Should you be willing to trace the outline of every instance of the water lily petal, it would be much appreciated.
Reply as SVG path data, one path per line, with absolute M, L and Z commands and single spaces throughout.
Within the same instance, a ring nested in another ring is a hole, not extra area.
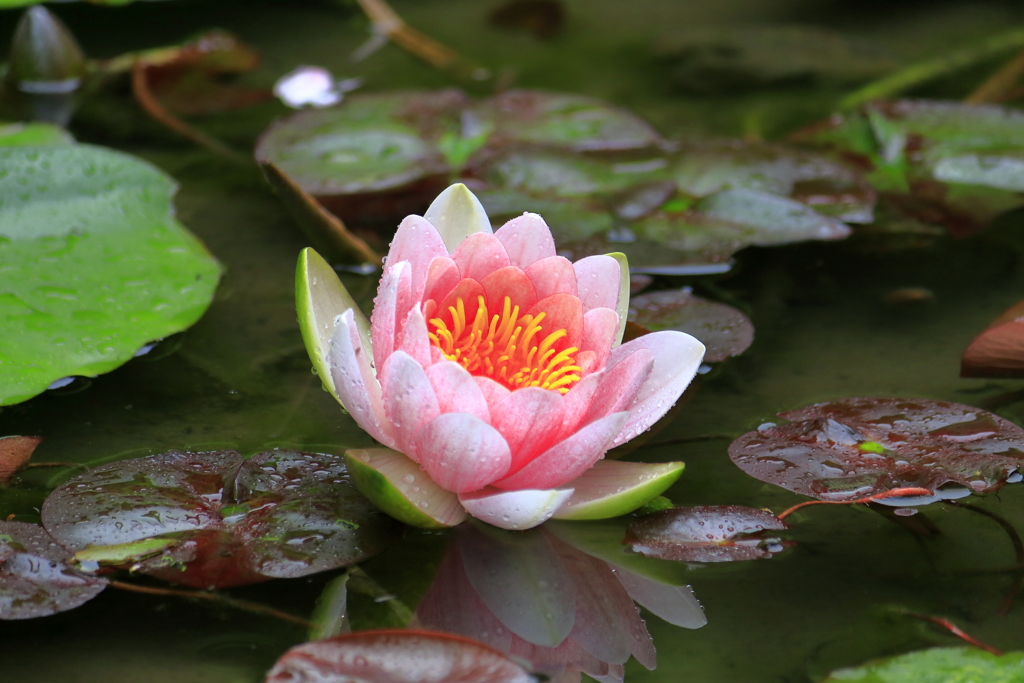
M 382 388 L 370 363 L 371 359 L 364 346 L 352 310 L 348 310 L 338 318 L 330 344 L 329 366 L 337 397 L 356 422 L 376 440 L 394 449 L 396 443 L 390 423 L 386 417 L 382 396 Z
M 453 253 L 468 236 L 477 232 L 492 233 L 491 224 L 484 208 L 477 197 L 463 183 L 456 183 L 444 190 L 431 204 L 423 217 L 433 225 L 441 236 L 449 253 Z
M 458 266 L 462 277 L 480 281 L 493 272 L 510 265 L 508 256 L 500 242 L 491 233 L 474 233 L 466 238 L 454 252 L 452 258 Z
M 408 354 L 419 364 L 424 367 L 429 367 L 433 363 L 431 350 L 432 346 L 428 334 L 427 324 L 419 307 L 413 306 L 408 315 L 401 331 L 401 339 L 398 346 L 401 350 Z
M 412 288 L 412 268 L 410 262 L 402 261 L 396 264 L 382 277 L 374 303 L 371 319 L 371 333 L 375 366 L 380 368 L 395 350 L 400 331 L 414 303 Z
M 467 370 L 456 362 L 446 360 L 430 366 L 427 370 L 427 375 L 433 385 L 440 409 L 442 413 L 467 413 L 473 415 L 486 422 L 491 422 L 490 412 L 484 393 Z
M 571 262 L 566 258 L 559 256 L 552 256 L 536 262 L 526 267 L 524 271 L 531 280 L 537 293 L 538 299 L 542 299 L 554 294 L 563 292 L 577 296 L 577 286 L 576 273 Z
M 545 317 L 541 324 L 543 331 L 540 338 L 559 330 L 564 329 L 567 335 L 555 343 L 552 348 L 560 350 L 569 347 L 579 347 L 582 342 L 584 309 L 579 298 L 565 293 L 557 293 L 537 302 L 529 311 L 530 315 L 536 316 L 541 312 L 545 313 Z
M 631 615 L 639 618 L 630 598 L 615 576 L 608 564 L 563 545 L 560 556 L 568 574 L 576 596 L 576 616 L 573 629 L 569 637 L 588 653 L 603 662 L 618 664 L 626 662 L 631 654 L 627 635 L 629 631 L 628 619 Z
M 555 245 L 550 229 L 540 215 L 532 213 L 526 213 L 507 222 L 495 233 L 495 237 L 503 244 L 513 265 L 524 268 L 537 261 L 556 255 Z
M 700 628 L 707 624 L 707 619 L 699 602 L 691 589 L 687 586 L 675 586 L 661 583 L 621 568 L 616 568 L 616 576 L 628 592 L 632 599 L 669 623 L 680 627 L 692 629 Z
M 396 264 L 405 261 L 410 263 L 412 270 L 412 291 L 417 298 L 421 296 L 427 279 L 429 267 L 436 257 L 447 257 L 449 253 L 437 229 L 428 221 L 420 216 L 410 215 L 402 221 L 393 239 L 385 262 L 383 275 L 387 274 Z
M 467 321 L 474 321 L 479 305 L 479 298 L 486 295 L 480 283 L 472 279 L 462 279 L 437 307 L 433 315 L 451 318 L 446 313 L 449 308 L 457 308 L 457 300 L 461 298 L 464 305 Z
M 600 399 L 593 402 L 588 413 L 581 419 L 581 424 L 586 424 L 615 412 L 631 410 L 637 397 L 654 370 L 654 355 L 648 348 L 638 348 L 614 365 L 606 368 L 599 376 L 599 383 L 596 392 Z
M 552 445 L 559 434 L 562 418 L 562 396 L 557 392 L 534 387 L 526 387 L 512 392 L 491 411 L 492 416 L 491 423 L 504 437 L 509 446 L 512 456 L 509 472 L 515 473 L 534 457 Z
M 427 283 L 423 295 L 423 302 L 433 300 L 439 305 L 459 283 L 462 278 L 457 265 L 449 256 L 433 258 L 428 268 Z
M 620 280 L 618 300 L 616 309 L 619 319 L 619 330 L 613 346 L 618 346 L 622 341 L 626 326 L 629 307 L 631 284 L 629 267 L 626 255 L 620 252 L 606 254 L 617 261 L 620 267 Z
M 489 311 L 502 311 L 505 297 L 509 298 L 511 307 L 518 306 L 521 314 L 531 309 L 538 301 L 534 287 L 528 276 L 519 268 L 515 266 L 509 266 L 492 272 L 482 280 L 481 284 L 485 291 Z
M 497 406 L 512 392 L 508 388 L 487 377 L 483 377 L 475 376 L 474 379 L 484 396 L 492 416 L 496 413 Z
M 607 366 L 612 367 L 637 349 L 649 349 L 654 355 L 653 370 L 637 395 L 636 401 L 629 409 L 630 417 L 612 445 L 624 443 L 645 431 L 669 410 L 692 379 L 703 358 L 705 347 L 692 336 L 676 331 L 661 331 L 642 336 L 615 349 L 609 358 Z
M 619 325 L 619 316 L 614 310 L 607 308 L 595 308 L 585 312 L 583 320 L 583 335 L 580 350 L 585 351 L 593 351 L 595 355 L 593 369 L 600 369 L 604 364 L 618 335 Z
M 507 472 L 511 458 L 508 446 L 499 432 L 476 416 L 465 413 L 448 413 L 439 416 L 425 425 L 416 436 L 416 449 L 421 465 L 435 482 L 446 489 L 459 494 L 480 489 Z
M 398 350 L 385 363 L 380 374 L 382 387 L 385 413 L 392 426 L 397 444 L 396 449 L 402 452 L 415 462 L 422 462 L 416 450 L 416 435 L 421 428 L 439 415 L 440 411 L 435 393 L 423 367 L 404 351 Z
M 579 260 L 573 264 L 577 277 L 577 289 L 585 311 L 597 308 L 609 308 L 617 311 L 620 290 L 621 272 L 620 264 L 615 258 L 605 255 L 596 255 Z
M 459 500 L 470 515 L 491 525 L 510 530 L 521 530 L 536 527 L 549 519 L 572 495 L 572 489 L 563 489 L 535 490 L 527 489 L 503 491 L 491 488 L 460 495 Z
M 507 490 L 524 489 L 544 489 L 557 487 L 575 479 L 601 459 L 630 416 L 628 412 L 617 412 L 589 424 L 541 454 L 513 475 L 493 483 L 494 487 Z

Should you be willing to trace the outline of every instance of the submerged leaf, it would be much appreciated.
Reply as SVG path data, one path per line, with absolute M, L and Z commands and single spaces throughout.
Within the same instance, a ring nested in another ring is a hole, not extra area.
M 72 554 L 60 546 L 41 526 L 20 522 L 0 522 L 0 620 L 25 619 L 46 616 L 78 607 L 100 593 L 108 585 L 106 580 L 77 572 L 68 565 Z
M 647 515 L 631 523 L 628 529 L 625 542 L 633 551 L 650 557 L 687 562 L 723 562 L 769 558 L 784 549 L 787 544 L 777 539 L 764 537 L 763 532 L 787 529 L 786 525 L 768 511 L 739 506 L 683 506 Z
M 827 501 L 839 502 L 859 500 L 901 488 L 921 488 L 934 492 L 932 496 L 886 498 L 878 502 L 896 506 L 922 504 L 996 490 L 1009 481 L 1019 481 L 1024 463 L 1024 430 L 1009 421 L 981 409 L 954 403 L 917 399 L 877 398 L 851 398 L 778 414 L 791 423 L 778 426 L 769 424 L 734 441 L 728 450 L 733 462 L 751 476 L 798 493 Z
M 0 281 L 0 324 L 5 342 L 0 360 L 0 406 L 24 401 L 45 390 L 55 380 L 74 375 L 92 376 L 112 370 L 132 358 L 143 345 L 192 326 L 210 304 L 221 269 L 199 241 L 174 219 L 171 199 L 176 188 L 173 181 L 151 165 L 121 153 L 84 145 L 54 145 L 43 147 L 0 147 L 0 229 L 0 263 L 5 264 Z
M 673 329 L 687 333 L 695 337 L 706 346 L 704 361 L 717 362 L 742 354 L 754 340 L 754 327 L 749 318 L 738 310 L 725 304 L 709 301 L 693 295 L 689 288 L 680 290 L 666 290 L 642 294 L 630 300 L 629 320 L 650 331 Z
M 199 587 L 242 585 L 271 578 L 293 578 L 358 562 L 379 552 L 395 537 L 396 526 L 354 490 L 340 456 L 277 450 L 263 452 L 247 460 L 236 452 L 184 453 L 176 452 L 113 463 L 74 478 L 49 495 L 42 509 L 44 527 L 72 552 L 91 551 L 83 557 L 97 561 L 95 557 L 137 559 L 155 549 L 159 554 L 142 559 L 133 569 L 177 583 Z M 161 541 L 169 539 L 175 542 L 167 548 L 125 545 L 147 540 Z
M 361 631 L 303 644 L 293 648 L 283 655 L 267 675 L 266 683 L 343 683 L 347 681 L 359 681 L 363 683 L 533 683 L 536 679 L 511 659 L 487 646 L 467 638 L 428 631 L 404 630 Z

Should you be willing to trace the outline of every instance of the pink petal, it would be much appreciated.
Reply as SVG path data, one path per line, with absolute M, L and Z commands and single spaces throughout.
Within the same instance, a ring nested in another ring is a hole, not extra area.
M 513 266 L 509 266 L 495 271 L 482 280 L 481 284 L 485 291 L 489 309 L 492 313 L 503 310 L 505 296 L 510 299 L 510 307 L 518 306 L 521 315 L 532 308 L 538 301 L 532 282 L 520 268 Z
M 603 457 L 629 416 L 625 411 L 611 414 L 584 427 L 566 439 L 541 454 L 512 476 L 495 482 L 492 486 L 505 490 L 528 489 L 550 489 L 572 481 Z
M 509 446 L 512 456 L 509 472 L 516 472 L 535 456 L 550 447 L 559 435 L 562 419 L 562 396 L 557 392 L 535 387 L 527 387 L 512 392 L 491 411 L 491 424 L 502 434 Z
M 494 235 L 503 244 L 512 264 L 523 269 L 536 261 L 556 255 L 555 244 L 549 228 L 541 216 L 531 213 L 524 214 L 505 223 Z
M 616 571 L 616 576 L 628 592 L 632 599 L 669 623 L 680 627 L 692 629 L 700 628 L 707 624 L 707 619 L 697 598 L 688 586 L 675 586 L 661 583 L 619 567 Z
M 612 445 L 620 445 L 647 430 L 673 406 L 692 379 L 703 358 L 704 345 L 690 335 L 676 331 L 660 331 L 642 336 L 615 349 L 610 356 L 606 367 L 612 367 L 637 349 L 647 349 L 652 352 L 654 360 L 652 372 L 637 394 L 635 402 L 629 409 L 629 419 Z
M 487 377 L 474 376 L 474 380 L 483 393 L 491 414 L 493 415 L 497 407 L 511 392 L 507 387 Z
M 460 283 L 461 277 L 458 267 L 451 258 L 446 256 L 433 259 L 430 263 L 427 273 L 427 279 L 423 295 L 423 301 L 433 300 L 439 303 Z
M 533 339 L 538 343 L 546 336 L 562 329 L 566 330 L 567 335 L 554 344 L 552 348 L 559 350 L 570 347 L 579 347 L 582 341 L 583 325 L 583 309 L 580 301 L 577 297 L 564 293 L 558 293 L 541 300 L 528 311 L 530 315 L 537 316 L 540 312 L 544 312 L 546 317 L 540 322 L 543 332 Z
M 433 316 L 445 320 L 449 330 L 453 330 L 452 321 L 452 315 L 448 308 L 457 309 L 457 299 L 462 298 L 466 314 L 466 322 L 467 326 L 471 325 L 476 316 L 480 297 L 484 296 L 484 291 L 480 283 L 472 279 L 463 279 L 458 284 L 445 298 L 438 306 Z
M 577 295 L 577 288 L 576 273 L 571 262 L 560 256 L 552 256 L 533 263 L 526 267 L 524 271 L 531 280 L 537 293 L 538 299 L 542 299 L 557 293 L 565 293 Z
M 477 417 L 464 413 L 447 413 L 440 416 L 425 425 L 416 436 L 416 447 L 421 465 L 436 483 L 447 490 L 457 493 L 463 493 L 480 489 L 506 473 L 511 459 L 508 447 L 501 435 L 491 426 Z
M 595 355 L 593 369 L 600 369 L 604 364 L 616 340 L 619 327 L 619 316 L 614 310 L 606 308 L 594 308 L 584 313 L 581 351 L 593 351 Z
M 427 279 L 428 268 L 435 257 L 448 257 L 448 251 L 438 231 L 425 219 L 419 216 L 409 215 L 402 221 L 390 245 L 382 276 L 386 276 L 391 269 L 400 262 L 408 260 L 412 269 L 412 291 L 417 299 L 422 295 L 424 284 Z
M 431 384 L 423 368 L 409 355 L 400 350 L 393 353 L 385 363 L 380 374 L 383 391 L 383 401 L 386 416 L 392 427 L 398 445 L 394 447 L 416 462 L 422 462 L 416 451 L 416 435 L 421 428 L 440 414 L 438 402 Z
M 613 257 L 604 255 L 595 255 L 580 260 L 573 264 L 576 273 L 579 295 L 585 311 L 597 308 L 609 308 L 616 311 L 619 298 L 621 280 L 620 265 Z
M 428 367 L 433 364 L 431 348 L 434 348 L 429 339 L 426 321 L 418 306 L 413 306 L 408 315 L 405 323 L 402 327 L 401 340 L 398 346 L 422 367 Z
M 589 411 L 583 418 L 581 424 L 586 424 L 615 412 L 630 411 L 641 389 L 648 380 L 654 370 L 654 358 L 652 352 L 647 349 L 636 349 L 633 353 L 627 356 L 613 366 L 607 367 L 599 376 L 599 384 L 595 393 L 600 398 L 592 403 Z
M 502 245 L 493 234 L 479 232 L 470 235 L 464 240 L 452 255 L 453 259 L 458 266 L 462 277 L 477 280 L 481 280 L 494 271 L 510 265 L 509 258 Z
M 353 311 L 349 310 L 342 314 L 336 324 L 331 341 L 328 361 L 338 397 L 344 407 L 362 428 L 378 441 L 392 448 L 396 443 L 390 424 L 385 415 L 381 386 L 370 363 L 370 358 L 358 332 Z
M 447 360 L 428 367 L 427 373 L 436 394 L 441 413 L 468 413 L 486 422 L 490 422 L 490 412 L 483 392 L 468 371 L 458 363 Z
M 504 491 L 489 488 L 459 496 L 459 500 L 472 516 L 494 526 L 511 530 L 522 530 L 536 527 L 549 519 L 572 495 L 572 489 L 548 490 L 526 490 Z
M 559 438 L 561 439 L 572 434 L 583 424 L 582 420 L 589 412 L 603 377 L 603 373 L 595 373 L 586 376 L 570 388 L 569 392 L 563 395 L 563 423 Z
M 397 264 L 382 277 L 374 303 L 371 319 L 371 333 L 375 366 L 380 369 L 395 349 L 400 329 L 414 303 L 412 288 L 412 267 L 408 262 L 402 261 Z

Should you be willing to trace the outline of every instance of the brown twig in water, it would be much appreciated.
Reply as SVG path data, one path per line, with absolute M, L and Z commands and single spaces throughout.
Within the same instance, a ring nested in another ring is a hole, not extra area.
M 953 501 L 947 501 L 951 504 L 963 508 L 990 518 L 1002 527 L 1009 537 L 1014 548 L 1017 565 L 1024 565 L 1024 543 L 1015 528 L 1006 520 L 997 514 L 975 505 Z M 1019 574 L 1014 580 L 1010 590 L 999 608 L 999 614 L 1004 617 L 1008 614 L 1024 582 L 1024 574 Z
M 988 78 L 963 101 L 967 104 L 976 104 L 997 103 L 1005 101 L 1008 95 L 1024 74 L 1024 51 L 1021 51 Z
M 195 128 L 170 113 L 155 97 L 149 88 L 147 77 L 148 63 L 137 59 L 132 68 L 132 83 L 133 95 L 141 107 L 154 119 L 168 128 L 197 144 L 235 162 L 246 163 L 246 158 L 234 151 L 218 140 Z
M 385 37 L 415 56 L 440 69 L 452 69 L 480 80 L 487 78 L 489 74 L 486 70 L 463 57 L 453 50 L 415 29 L 409 27 L 399 15 L 383 0 L 356 0 L 370 20 L 376 33 Z
M 815 500 L 802 502 L 791 507 L 779 514 L 777 518 L 781 521 L 797 510 L 808 506 L 822 504 L 844 505 L 865 504 L 894 497 L 911 496 L 930 496 L 935 495 L 933 491 L 927 489 L 915 487 L 908 487 L 895 489 L 871 496 L 851 501 L 835 501 Z
M 906 615 L 933 623 L 945 629 L 955 636 L 973 646 L 986 651 L 994 655 L 999 656 L 1003 655 L 1003 652 L 997 648 L 975 638 L 971 636 L 950 621 L 944 618 L 926 615 L 910 612 L 905 612 Z
M 110 586 L 122 590 L 144 594 L 187 598 L 204 600 L 221 603 L 242 610 L 273 617 L 308 628 L 312 626 L 311 622 L 300 617 L 260 604 L 228 597 L 212 592 L 142 586 L 120 581 L 109 581 Z

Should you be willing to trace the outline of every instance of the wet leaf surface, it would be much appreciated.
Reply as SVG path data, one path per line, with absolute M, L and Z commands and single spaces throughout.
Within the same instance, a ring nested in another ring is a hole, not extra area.
M 788 527 L 768 511 L 747 507 L 731 506 L 686 506 L 673 508 L 644 516 L 629 525 L 624 543 L 635 552 L 651 557 L 686 562 L 725 562 L 769 558 L 785 549 L 789 543 L 764 536 L 765 532 L 783 530 Z
M 988 493 L 1021 478 L 1020 467 L 1024 466 L 1024 431 L 1010 421 L 983 410 L 960 404 L 920 399 L 872 398 L 851 398 L 778 414 L 791 423 L 777 426 L 768 424 L 735 440 L 728 449 L 733 462 L 751 476 L 803 495 L 827 501 L 853 501 L 909 486 L 932 490 L 935 496 L 920 496 L 912 500 L 893 498 L 878 501 L 891 505 L 921 504 L 977 493 Z
M 0 302 L 0 326 L 3 330 L 4 348 L 0 363 L 0 405 L 21 402 L 45 390 L 53 381 L 73 375 L 92 376 L 107 372 L 130 360 L 143 345 L 189 327 L 202 315 L 212 298 L 221 270 L 202 244 L 174 219 L 171 199 L 177 187 L 169 177 L 146 163 L 125 154 L 87 145 L 55 145 L 51 146 L 0 148 L 0 165 L 7 171 L 0 179 L 0 261 L 5 264 Z
M 0 124 L 0 147 L 31 146 L 66 144 L 74 144 L 74 139 L 67 131 L 55 125 L 46 123 L 11 123 L 7 124 Z
M 0 522 L 0 619 L 10 620 L 27 619 L 46 616 L 78 607 L 103 591 L 107 584 L 106 580 L 77 572 L 68 565 L 72 554 L 60 546 L 41 526 L 20 522 Z
M 0 485 L 7 484 L 17 471 L 29 462 L 34 451 L 42 441 L 42 437 L 13 435 L 14 436 L 0 437 Z
M 909 653 L 870 662 L 860 666 L 835 671 L 822 683 L 838 683 L 842 681 L 856 681 L 860 683 L 974 683 L 981 680 L 987 683 L 1021 683 L 1024 679 L 1024 652 L 1010 652 L 999 656 L 974 648 L 956 648 L 936 648 Z
M 535 679 L 517 663 L 489 647 L 467 638 L 426 631 L 385 630 L 354 633 L 303 644 L 288 651 L 267 674 L 266 683 L 345 683 L 351 681 L 370 683 L 532 683 Z
M 72 552 L 140 542 L 149 539 L 173 539 L 176 543 L 138 562 L 135 569 L 175 583 L 199 587 L 224 587 L 261 581 L 270 578 L 292 578 L 351 564 L 374 555 L 397 537 L 397 525 L 377 510 L 352 488 L 342 457 L 275 449 L 258 454 L 247 460 L 235 451 L 199 453 L 174 452 L 105 465 L 71 480 L 53 492 L 42 508 L 43 523 L 49 532 Z
M 754 340 L 754 327 L 749 318 L 738 310 L 725 304 L 710 301 L 693 295 L 690 289 L 665 290 L 641 294 L 630 299 L 629 320 L 650 331 L 669 330 L 678 330 L 694 336 L 706 346 L 705 362 L 718 362 L 743 353 Z

